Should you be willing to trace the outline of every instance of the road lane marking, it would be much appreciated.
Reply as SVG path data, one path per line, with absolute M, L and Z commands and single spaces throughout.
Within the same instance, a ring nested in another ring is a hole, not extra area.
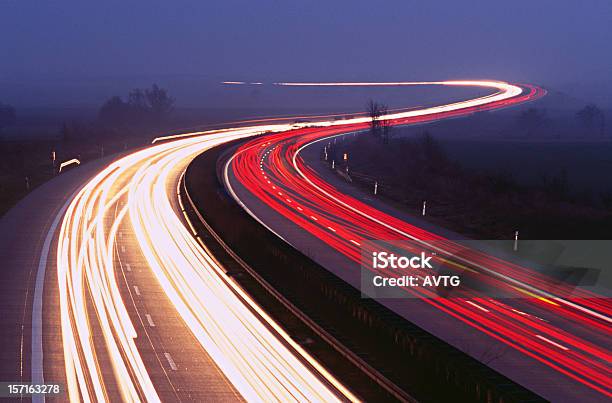
M 164 355 L 170 366 L 173 371 L 177 371 L 178 369 L 172 357 L 169 353 L 165 352 Z
M 42 315 L 45 275 L 51 243 L 61 219 L 62 219 L 70 203 L 78 192 L 78 190 L 69 197 L 55 217 L 46 235 L 40 257 L 38 269 L 36 276 L 33 302 L 32 321 L 31 368 L 31 377 L 32 383 L 39 384 L 44 384 L 44 380 L 42 326 Z M 32 402 L 45 402 L 44 395 L 36 394 L 32 396 Z
M 131 265 L 126 263 L 125 266 L 127 271 L 130 272 L 131 272 Z
M 133 286 L 134 290 L 136 294 L 136 295 L 140 296 L 141 294 L 138 286 Z
M 314 216 L 311 215 L 310 218 L 316 221 L 318 221 L 318 219 Z
M 356 241 L 351 239 L 350 241 L 349 239 L 349 241 L 357 246 L 361 246 L 359 245 L 361 244 Z
M 151 327 L 155 327 L 156 326 L 152 319 L 151 315 L 149 314 L 145 314 L 145 316 L 148 322 Z
M 125 246 L 123 245 L 121 245 L 121 252 L 124 253 L 125 253 L 126 249 L 125 251 Z
M 535 335 L 535 336 L 540 339 L 549 343 L 565 351 L 567 351 L 570 349 L 566 347 L 547 338 L 538 334 Z
M 329 226 L 327 226 L 328 229 L 334 232 L 335 232 L 337 231 L 333 228 Z
M 469 301 L 464 301 L 467 303 L 475 307 L 480 310 L 489 313 L 487 312 L 491 312 L 489 310 L 485 308 L 480 305 L 468 300 Z

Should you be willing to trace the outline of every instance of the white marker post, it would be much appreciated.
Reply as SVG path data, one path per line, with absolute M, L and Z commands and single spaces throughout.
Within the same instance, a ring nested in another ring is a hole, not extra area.
M 25 183 L 26 191 L 29 191 L 30 189 L 30 180 L 28 176 L 26 176 L 25 179 Z
M 328 159 L 327 145 L 326 147 L 325 145 L 324 149 L 325 161 L 329 160 Z
M 377 195 L 378 183 L 379 182 L 375 181 L 374 188 L 374 195 Z
M 425 216 L 426 214 L 426 201 L 423 201 L 422 212 L 422 216 Z
M 332 169 L 335 169 L 335 160 L 332 160 Z
M 514 235 L 514 244 L 513 249 L 515 252 L 518 251 L 518 239 L 519 231 L 517 230 Z

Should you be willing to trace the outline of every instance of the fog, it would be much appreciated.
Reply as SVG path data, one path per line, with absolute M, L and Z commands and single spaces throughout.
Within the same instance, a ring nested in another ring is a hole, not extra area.
M 264 81 L 407 80 L 433 80 L 463 78 L 487 78 L 540 84 L 607 108 L 612 105 L 612 51 L 612 3 L 607 0 L 522 0 L 510 2 L 484 1 L 311 1 L 305 2 L 228 0 L 216 2 L 196 0 L 170 1 L 151 0 L 88 2 L 73 0 L 52 1 L 2 0 L 0 4 L 0 100 L 21 107 L 97 107 L 110 96 L 123 94 L 131 88 L 148 86 L 154 82 L 168 89 L 180 107 L 205 107 L 250 106 L 263 103 L 286 105 L 286 100 L 262 97 L 253 89 L 233 93 L 218 83 L 224 80 Z M 300 94 L 291 93 L 292 102 L 312 102 L 312 98 L 300 98 Z

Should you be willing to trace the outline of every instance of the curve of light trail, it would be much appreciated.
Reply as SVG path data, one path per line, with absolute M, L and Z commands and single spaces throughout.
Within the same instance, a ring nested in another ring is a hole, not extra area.
M 467 252 L 464 246 L 402 221 L 340 192 L 326 182 L 307 166 L 300 156 L 300 152 L 310 145 L 345 134 L 348 127 L 327 127 L 305 128 L 248 141 L 239 148 L 225 168 L 225 180 L 233 195 L 255 218 L 265 223 L 250 210 L 232 189 L 229 172 L 253 195 L 280 214 L 358 264 L 362 258 L 362 249 L 378 250 L 381 246 L 370 243 L 372 239 L 409 241 L 415 250 L 424 248 L 438 254 L 463 272 L 511 297 L 507 299 L 495 299 L 467 290 L 450 298 L 442 298 L 424 289 L 406 288 L 405 292 L 423 299 L 426 303 L 500 341 L 530 357 L 608 397 L 612 396 L 609 341 L 612 334 L 612 306 L 610 300 L 599 295 L 565 286 L 529 269 L 512 264 L 474 250 Z M 499 92 L 479 99 L 384 116 L 393 125 L 421 123 L 514 104 L 538 98 L 545 93 L 537 87 L 525 86 L 525 92 L 512 90 L 515 96 L 499 100 L 499 95 L 505 93 L 507 87 L 497 87 Z M 350 86 L 373 85 L 368 83 L 286 83 L 282 85 Z M 355 132 L 366 129 L 369 123 L 362 119 L 347 130 Z M 468 82 L 456 82 L 452 85 L 475 85 Z
M 157 139 L 151 147 L 132 153 L 110 164 L 85 185 L 72 200 L 64 216 L 59 233 L 56 259 L 63 350 L 68 394 L 72 401 L 109 401 L 116 393 L 125 401 L 158 401 L 159 397 L 134 339 L 139 336 L 121 295 L 115 258 L 118 228 L 124 220 L 129 222 L 150 269 L 179 315 L 198 341 L 241 395 L 249 401 L 331 401 L 339 399 L 358 400 L 354 395 L 285 333 L 225 272 L 209 251 L 199 245 L 181 217 L 181 209 L 176 207 L 178 178 L 196 155 L 228 141 L 254 136 L 274 140 L 276 135 L 311 130 L 310 123 L 286 123 L 280 122 L 171 136 Z M 435 119 L 512 105 L 535 98 L 533 91 L 526 95 L 520 86 L 491 81 L 455 81 L 428 83 L 385 83 L 389 85 L 437 85 L 486 87 L 495 90 L 493 94 L 465 101 L 413 111 L 397 112 L 385 117 L 397 123 L 428 118 Z M 366 125 L 368 117 L 339 120 L 320 120 L 315 125 L 342 133 Z M 102 371 L 102 362 L 111 362 L 112 372 Z
M 128 217 L 143 254 L 152 271 L 179 314 L 198 341 L 241 395 L 248 401 L 334 401 L 340 398 L 358 400 L 352 394 L 297 344 L 228 276 L 210 253 L 198 244 L 170 202 L 177 199 L 177 188 L 171 185 L 193 157 L 211 147 L 242 137 L 261 133 L 261 126 L 211 133 L 154 146 L 127 156 L 111 164 L 84 186 L 71 203 L 65 215 L 60 231 L 57 260 L 62 334 L 68 393 L 71 401 L 111 401 L 109 387 L 125 401 L 159 401 L 158 396 L 135 343 L 137 333 L 120 294 L 114 258 L 117 229 L 122 221 Z M 112 364 L 112 377 L 100 369 L 103 360 Z M 278 124 L 274 129 L 287 128 Z

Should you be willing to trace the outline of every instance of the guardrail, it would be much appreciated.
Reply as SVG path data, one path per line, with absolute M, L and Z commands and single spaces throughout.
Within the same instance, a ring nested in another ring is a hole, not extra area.
M 422 399 L 429 401 L 474 401 L 502 403 L 544 401 L 536 395 L 462 352 L 405 320 L 373 300 L 362 300 L 359 292 L 268 231 L 239 207 L 221 186 L 218 156 L 231 145 L 212 150 L 197 158 L 189 168 L 183 186 L 190 191 L 186 204 L 202 230 L 202 242 L 206 241 L 208 246 L 219 238 L 233 254 L 241 260 L 260 281 L 273 291 L 275 301 L 284 301 L 298 311 L 298 316 L 305 317 L 350 353 L 403 391 L 409 391 L 409 400 Z M 197 205 L 209 206 L 200 212 Z M 399 400 L 397 396 L 389 394 L 391 400 Z M 195 198 L 194 189 L 200 189 Z M 206 230 L 204 223 L 213 231 Z
M 189 193 L 185 183 L 185 175 L 182 176 L 181 185 L 182 194 L 178 195 L 185 197 L 191 210 L 195 215 L 200 223 L 205 229 L 225 251 L 234 260 L 247 272 L 273 297 L 314 332 L 354 365 L 362 371 L 392 395 L 400 401 L 409 402 L 418 402 L 415 399 L 392 382 L 358 356 L 351 351 L 309 317 L 300 310 L 272 286 L 232 250 L 214 230 L 202 216 Z M 200 236 L 196 235 L 197 240 L 205 247 L 204 242 Z M 188 214 L 185 215 L 194 229 L 194 224 L 190 219 Z

